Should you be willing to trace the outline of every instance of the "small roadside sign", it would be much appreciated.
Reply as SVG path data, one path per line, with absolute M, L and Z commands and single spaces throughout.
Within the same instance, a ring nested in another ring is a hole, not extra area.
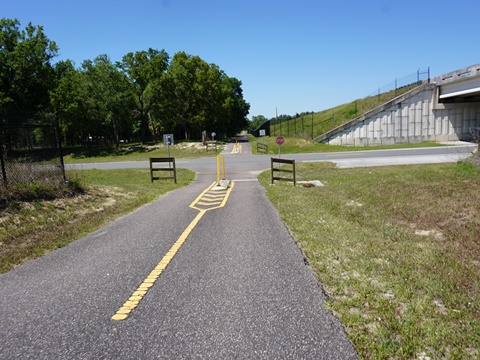
M 163 137 L 163 141 L 165 146 L 169 146 L 174 145 L 174 138 L 173 134 L 164 134 Z
M 259 132 L 259 136 L 265 136 L 266 134 L 266 133 L 265 129 L 260 129 Z
M 284 142 L 285 140 L 283 136 L 277 136 L 276 138 L 276 142 L 278 146 L 278 157 L 280 160 L 280 150 L 281 146 Z
M 167 146 L 168 153 L 168 157 L 170 157 L 170 146 L 173 146 L 174 144 L 174 138 L 173 134 L 164 134 L 163 137 L 163 141 L 165 146 Z

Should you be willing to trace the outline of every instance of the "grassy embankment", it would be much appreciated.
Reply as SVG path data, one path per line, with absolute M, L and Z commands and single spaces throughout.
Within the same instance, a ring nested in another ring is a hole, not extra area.
M 355 118 L 417 87 L 419 85 L 415 83 L 394 90 L 377 95 L 367 97 L 355 100 L 349 103 L 342 104 L 335 107 L 310 114 L 283 121 L 278 122 L 274 120 L 270 125 L 271 135 L 275 137 L 279 135 L 290 137 L 300 137 L 310 140 Z
M 328 306 L 341 321 L 360 356 L 367 359 L 396 358 L 406 359 L 425 358 L 478 359 L 480 354 L 480 169 L 468 163 L 340 169 L 329 163 L 299 164 L 296 171 L 300 180 L 321 180 L 326 186 L 307 188 L 276 182 L 274 186 L 270 185 L 269 171 L 260 175 L 260 181 L 265 186 L 267 196 L 278 210 L 299 245 L 304 251 L 316 275 L 330 296 Z

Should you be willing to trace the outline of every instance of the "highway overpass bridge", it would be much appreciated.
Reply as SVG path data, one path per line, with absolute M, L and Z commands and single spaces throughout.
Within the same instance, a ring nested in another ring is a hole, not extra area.
M 460 140 L 469 141 L 473 140 L 472 131 L 480 131 L 480 64 L 472 66 L 448 73 L 425 81 L 416 88 L 314 139 L 314 141 L 338 145 L 364 146 L 409 143 L 431 141 L 435 142 L 456 141 Z

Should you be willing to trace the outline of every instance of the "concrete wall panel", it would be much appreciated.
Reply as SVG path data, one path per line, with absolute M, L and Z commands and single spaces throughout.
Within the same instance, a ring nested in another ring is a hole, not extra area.
M 323 141 L 334 144 L 362 146 L 369 145 L 432 141 L 437 142 L 471 138 L 470 129 L 474 127 L 480 127 L 480 103 L 456 104 L 440 104 L 434 99 L 439 93 L 434 84 L 424 84 L 417 90 L 411 91 L 412 95 L 404 95 L 371 112 L 369 116 L 363 115 L 357 120 L 353 120 L 350 128 L 334 133 Z

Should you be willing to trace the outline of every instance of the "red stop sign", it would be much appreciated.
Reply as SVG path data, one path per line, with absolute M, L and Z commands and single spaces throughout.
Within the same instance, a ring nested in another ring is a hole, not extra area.
M 278 145 L 282 145 L 284 142 L 284 137 L 282 136 L 277 136 L 276 138 L 276 142 Z

